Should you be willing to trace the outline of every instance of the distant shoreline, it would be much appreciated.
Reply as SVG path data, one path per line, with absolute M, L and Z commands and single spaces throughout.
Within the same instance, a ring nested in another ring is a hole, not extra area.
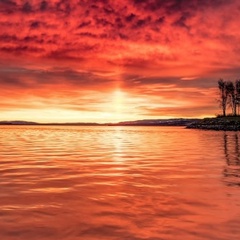
M 218 117 L 199 119 L 188 119 L 184 118 L 168 119 L 151 119 L 131 121 L 126 121 L 115 123 L 102 123 L 86 122 L 64 123 L 42 123 L 23 121 L 0 121 L 0 126 L 40 126 L 130 126 L 136 126 L 134 127 L 141 126 L 153 127 L 164 126 L 180 126 L 185 127 L 188 129 L 210 130 L 225 131 L 240 131 L 240 116 L 234 117 L 229 116 L 225 117 Z
M 186 126 L 190 124 L 199 120 L 200 119 L 198 119 L 197 119 L 175 118 L 177 119 L 150 119 L 142 120 L 130 121 L 126 121 L 115 123 L 99 123 L 85 122 L 65 123 L 42 123 L 23 121 L 0 121 L 0 125 L 17 126 Z

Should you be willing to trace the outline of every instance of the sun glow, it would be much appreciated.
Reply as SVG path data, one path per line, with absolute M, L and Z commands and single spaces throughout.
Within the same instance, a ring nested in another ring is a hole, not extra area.
M 127 115 L 127 111 L 126 94 L 124 93 L 120 90 L 117 90 L 113 92 L 108 96 L 108 102 L 102 112 L 101 115 L 107 119 L 112 121 L 115 122 L 117 122 L 126 119 Z
M 124 97 L 124 93 L 122 91 L 118 90 L 116 90 L 113 94 L 113 104 L 114 112 L 117 114 L 121 114 L 123 111 Z

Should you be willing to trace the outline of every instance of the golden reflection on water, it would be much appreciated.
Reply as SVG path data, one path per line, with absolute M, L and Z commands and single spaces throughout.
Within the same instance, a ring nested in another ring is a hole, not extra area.
M 114 130 L 113 137 L 114 151 L 113 159 L 116 161 L 120 161 L 120 162 L 124 161 L 124 153 L 123 149 L 124 139 L 126 136 L 124 135 L 124 131 L 121 129 L 124 127 L 119 127 L 117 126 Z
M 0 127 L 0 239 L 6 240 L 25 239 L 47 240 L 66 239 L 70 240 L 81 239 L 87 240 L 98 239 L 132 239 L 136 240 L 151 239 L 200 239 L 219 239 L 224 240 L 240 238 L 240 225 L 239 152 L 239 133 L 190 130 L 178 127 L 69 127 L 13 126 L 9 127 Z

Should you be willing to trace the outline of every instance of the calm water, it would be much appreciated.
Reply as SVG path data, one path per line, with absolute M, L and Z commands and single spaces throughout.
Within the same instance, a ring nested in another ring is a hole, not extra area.
M 196 240 L 217 239 L 221 240 L 240 239 L 240 133 L 191 130 L 176 127 L 52 127 L 0 126 L 0 240 L 77 240 L 81 239 L 86 240 L 159 240 L 163 239 L 170 240 Z

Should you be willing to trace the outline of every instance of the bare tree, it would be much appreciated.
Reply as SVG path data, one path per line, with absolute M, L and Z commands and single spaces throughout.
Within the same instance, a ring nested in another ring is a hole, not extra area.
M 234 82 L 228 81 L 227 81 L 225 85 L 226 85 L 226 93 L 229 105 L 231 106 L 232 111 L 232 115 L 235 116 L 236 116 L 236 96 L 235 91 L 236 89 L 234 84 L 232 83 Z
M 223 79 L 219 79 L 218 82 L 218 87 L 220 91 L 220 105 L 222 109 L 223 116 L 226 116 L 227 99 L 226 83 Z
M 239 113 L 240 99 L 240 80 L 236 80 L 235 84 L 236 92 L 236 104 L 238 108 L 238 115 Z

